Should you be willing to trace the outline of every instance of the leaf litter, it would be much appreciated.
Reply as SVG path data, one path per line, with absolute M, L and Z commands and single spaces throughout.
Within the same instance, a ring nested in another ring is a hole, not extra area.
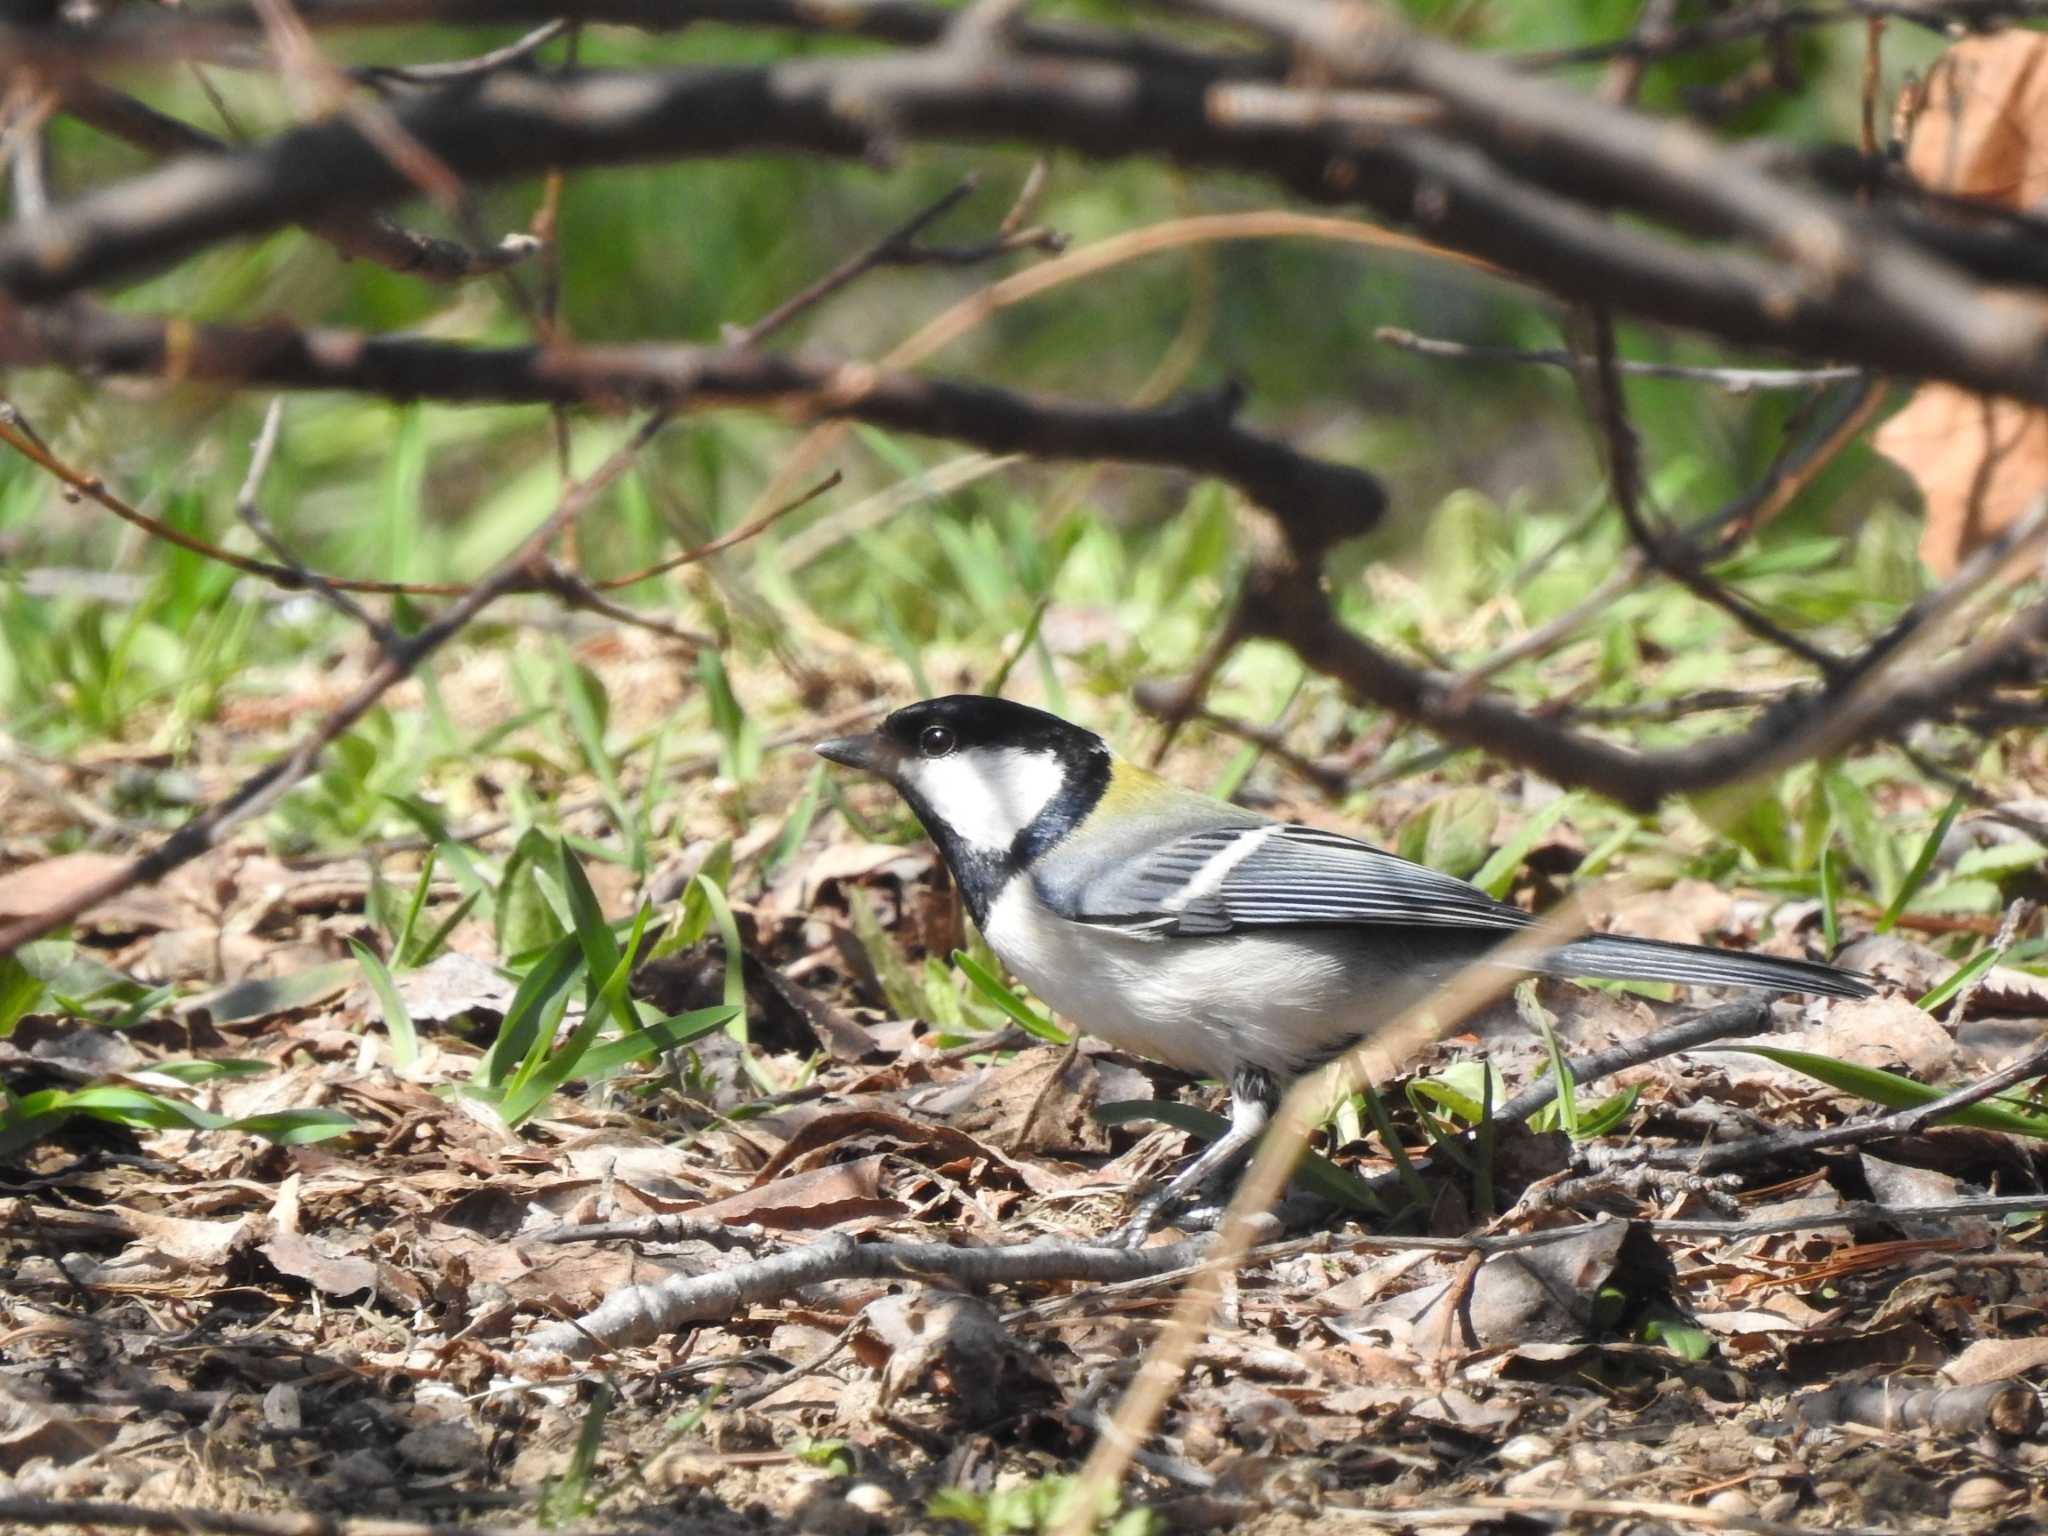
M 350 941 L 388 952 L 375 881 L 405 896 L 419 866 L 395 854 L 378 877 L 292 868 L 249 842 L 219 850 L 78 934 L 73 953 L 126 985 L 79 1016 L 43 997 L 0 1044 L 10 1090 L 126 1085 L 226 1123 L 282 1125 L 316 1110 L 348 1121 L 324 1140 L 75 1115 L 11 1154 L 0 1212 L 6 1334 L 0 1341 L 0 1478 L 15 1495 L 450 1519 L 527 1515 L 574 1464 L 600 1378 L 612 1394 L 594 1464 L 598 1526 L 658 1510 L 719 1532 L 776 1520 L 836 1533 L 913 1527 L 1069 1476 L 1108 1421 L 1177 1294 L 1176 1274 L 976 1285 L 945 1273 L 816 1276 L 635 1346 L 594 1341 L 584 1361 L 535 1359 L 530 1338 L 636 1287 L 727 1273 L 820 1245 L 1081 1243 L 1115 1229 L 1131 1186 L 1171 1168 L 1190 1137 L 1103 1106 L 1164 1098 L 1214 1106 L 1215 1090 L 1083 1039 L 1073 1049 L 1031 1041 L 950 956 L 973 951 L 942 869 L 922 844 L 881 842 L 832 818 L 782 852 L 695 838 L 634 983 L 643 1019 L 713 1006 L 734 993 L 720 925 L 682 895 L 696 871 L 725 869 L 746 1021 L 565 1089 L 516 1129 L 474 1092 L 485 1053 L 519 1003 L 500 928 L 472 915 L 392 983 L 419 1042 L 406 1061 Z M 1640 1063 L 1578 1094 L 1581 1115 L 1612 1102 L 1615 1126 L 1579 1145 L 1552 1121 L 1474 1136 L 1468 1107 L 1542 1081 L 1551 1067 L 1523 1012 L 1505 1002 L 1381 1082 L 1381 1106 L 1341 1106 L 1316 1147 L 1377 1190 L 1384 1212 L 1279 1236 L 1238 1278 L 1125 1496 L 1169 1527 L 1288 1529 L 1356 1511 L 1469 1505 L 1472 1528 L 1507 1528 L 1478 1499 L 1687 1501 L 1720 1517 L 1947 1530 L 1958 1520 L 2039 1520 L 2048 1271 L 2039 1216 L 1888 1218 L 1858 1212 L 2039 1188 L 2038 1145 L 1959 1127 L 1707 1177 L 1629 1165 L 1629 1151 L 1841 1123 L 1863 1107 L 1794 1068 L 1717 1044 Z M 1779 1003 L 1768 1044 L 1951 1085 L 2005 1064 L 2038 1030 L 2039 978 L 2001 966 L 1958 1020 L 1914 1006 L 1956 963 L 1928 946 L 1888 934 L 1846 954 L 1892 983 L 1874 1003 Z M 1640 1038 L 1685 1011 L 1657 996 L 1544 981 L 1532 994 L 1570 1058 Z M 1616 915 L 1616 926 L 1738 945 L 1763 941 L 1757 905 L 1689 879 Z M 62 853 L 0 873 L 0 899 L 28 905 L 94 867 Z M 1508 829 L 1442 813 L 1440 793 L 1419 828 L 1476 868 Z M 564 892 L 536 860 L 525 917 L 544 942 L 575 929 Z M 426 882 L 415 935 L 457 911 L 466 883 L 448 861 Z M 604 917 L 625 926 L 647 881 L 592 863 Z M 1564 823 L 1530 849 L 1529 867 L 1569 871 L 1587 843 Z M 165 981 L 185 995 L 106 1029 L 112 1008 Z M 772 762 L 756 803 L 792 805 L 799 790 Z M 577 983 L 554 1026 L 572 1031 L 590 1001 Z M 251 1065 L 195 1078 L 190 1061 Z M 1528 1246 L 1475 1249 L 1468 1233 Z

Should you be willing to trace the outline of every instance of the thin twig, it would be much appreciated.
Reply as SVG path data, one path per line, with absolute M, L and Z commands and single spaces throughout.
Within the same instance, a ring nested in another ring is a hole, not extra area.
M 1823 421 L 1805 436 L 1789 438 L 1757 484 L 1688 527 L 1682 536 L 1693 543 L 1718 534 L 1717 547 L 1724 551 L 1782 510 L 1853 442 L 1884 401 L 1883 382 L 1863 374 Z M 1613 573 L 1587 598 L 1458 675 L 1448 697 L 1453 709 L 1471 701 L 1486 682 L 1509 667 L 1555 649 L 1641 581 L 1651 567 L 1641 547 L 1631 547 Z M 1562 543 L 1517 576 L 1517 586 L 1531 579 L 1535 567 Z
M 961 266 L 977 264 L 998 255 L 1029 248 L 1056 252 L 1064 247 L 1064 237 L 1043 228 L 1000 232 L 994 239 L 969 247 L 927 249 L 916 244 L 916 238 L 970 196 L 979 186 L 979 176 L 969 175 L 946 193 L 873 244 L 790 297 L 749 326 L 731 330 L 728 341 L 735 349 L 753 348 L 800 316 L 878 268 L 893 266 L 942 265 Z
M 2048 1046 L 2028 1054 L 2007 1067 L 1924 1104 L 1819 1129 L 1778 1132 L 1705 1147 L 1660 1149 L 1624 1149 L 1599 1161 L 1614 1167 L 1640 1166 L 1706 1174 L 1816 1151 L 1832 1150 L 1917 1135 L 1941 1119 L 1983 1101 L 2020 1082 L 2048 1073 Z
M 1595 396 L 1600 430 L 1605 440 L 1614 500 L 1640 551 L 1658 570 L 1702 600 L 1721 609 L 1761 639 L 1813 664 L 1830 682 L 1844 674 L 1844 663 L 1832 654 L 1786 630 L 1705 572 L 1694 547 L 1649 526 L 1640 503 L 1642 479 L 1637 438 L 1630 423 L 1618 369 L 1613 316 L 1602 306 L 1592 306 Z
M 1706 384 L 1732 396 L 1771 391 L 1806 390 L 1858 379 L 1865 370 L 1844 366 L 1803 369 L 1775 369 L 1696 366 L 1640 360 L 1620 360 L 1617 368 L 1626 375 Z M 1425 337 L 1400 327 L 1382 326 L 1375 331 L 1375 339 L 1404 351 L 1435 358 L 1478 363 L 1548 366 L 1571 372 L 1575 366 L 1574 355 L 1565 349 L 1524 349 L 1463 343 L 1446 339 Z
M 1999 963 L 2017 940 L 2022 929 L 2031 919 L 2036 909 L 2034 901 L 2020 896 L 2009 904 L 1988 949 L 1990 960 L 1954 997 L 1948 1012 L 1948 1028 L 1955 1030 L 1968 1018 L 1971 1005 L 1989 977 L 1991 968 Z
M 1576 1086 L 1585 1086 L 1616 1073 L 1691 1049 L 1710 1041 L 1757 1033 L 1769 1025 L 1770 1011 L 1768 1001 L 1749 1000 L 1714 1009 L 1584 1057 L 1567 1060 L 1566 1066 Z M 1528 1088 L 1498 1107 L 1492 1118 L 1498 1126 L 1524 1121 L 1555 1099 L 1559 1087 L 1555 1074 L 1545 1074 Z
M 296 574 L 300 582 L 352 623 L 360 626 L 387 655 L 397 640 L 394 632 L 337 585 L 299 561 L 281 539 L 259 506 L 260 490 L 279 441 L 284 403 L 282 397 L 274 397 L 266 410 L 261 428 L 252 448 L 248 470 L 235 500 L 236 515 L 274 556 Z
M 568 30 L 570 21 L 556 17 L 508 44 L 473 57 L 436 63 L 356 66 L 346 71 L 352 78 L 369 85 L 393 84 L 435 86 L 473 80 L 528 59 L 541 48 Z

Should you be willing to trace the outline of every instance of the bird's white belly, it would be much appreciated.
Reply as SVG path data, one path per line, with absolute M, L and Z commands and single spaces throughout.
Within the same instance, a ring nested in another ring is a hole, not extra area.
M 1114 1046 L 1191 1072 L 1226 1078 L 1239 1066 L 1259 1066 L 1284 1078 L 1383 1021 L 1400 1005 L 1387 995 L 1385 968 L 1363 960 L 1341 930 L 1244 933 L 1201 939 L 1143 938 L 1063 919 L 1044 905 L 1024 877 L 1008 883 L 990 910 L 984 936 L 1016 977 L 1072 1024 Z

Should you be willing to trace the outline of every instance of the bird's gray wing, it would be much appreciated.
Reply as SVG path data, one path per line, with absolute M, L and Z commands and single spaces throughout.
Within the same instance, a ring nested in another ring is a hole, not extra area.
M 1363 924 L 1512 931 L 1534 922 L 1530 914 L 1496 900 L 1466 882 L 1342 835 L 1300 825 L 1269 823 L 1257 826 L 1212 828 L 1182 836 L 1124 862 L 1070 893 L 1060 905 L 1076 920 L 1169 936 L 1217 934 L 1245 928 Z

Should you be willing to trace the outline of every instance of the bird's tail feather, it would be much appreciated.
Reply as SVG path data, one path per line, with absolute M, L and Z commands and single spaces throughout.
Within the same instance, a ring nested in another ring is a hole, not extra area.
M 1645 980 L 1722 985 L 1855 999 L 1874 995 L 1870 977 L 1820 962 L 1619 935 L 1596 934 L 1582 938 L 1549 953 L 1537 968 L 1552 975 L 1618 980 Z

